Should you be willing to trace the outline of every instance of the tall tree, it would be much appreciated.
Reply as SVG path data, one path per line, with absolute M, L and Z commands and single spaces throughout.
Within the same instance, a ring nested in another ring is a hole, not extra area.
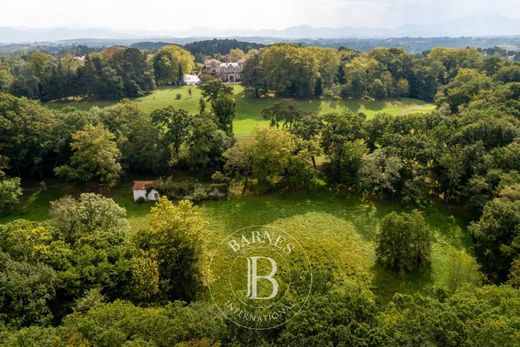
M 187 143 L 187 154 L 186 158 L 189 168 L 195 171 L 212 172 L 220 170 L 223 165 L 223 153 L 228 149 L 232 142 L 232 138 L 227 135 L 225 131 L 220 128 L 213 115 L 205 114 L 193 116 L 193 121 L 190 134 Z
M 215 115 L 219 125 L 219 128 L 225 132 L 229 136 L 233 136 L 233 121 L 235 117 L 236 113 L 236 104 L 235 97 L 231 94 L 218 95 L 217 99 L 212 102 L 212 109 Z
M 261 61 L 261 57 L 259 53 L 257 53 L 247 59 L 244 65 L 241 78 L 242 78 L 242 84 L 245 88 L 247 93 L 252 95 L 257 98 L 264 94 L 268 92 L 268 82 L 265 74 L 263 68 Z
M 8 94 L 0 93 L 0 132 L 0 154 L 8 158 L 12 172 L 17 176 L 36 174 L 43 176 L 46 166 L 49 162 L 46 160 L 53 145 L 53 128 L 56 123 L 56 116 L 46 108 L 24 98 L 17 98 Z
M 431 250 L 431 243 L 429 233 L 423 217 L 420 212 L 416 210 L 411 213 L 400 213 L 392 212 L 384 217 L 380 223 L 380 230 L 378 236 L 378 245 L 376 251 L 378 258 L 385 267 L 402 274 L 425 267 L 430 264 Z
M 151 210 L 149 227 L 138 234 L 138 243 L 142 248 L 155 254 L 159 265 L 159 272 L 161 280 L 160 287 L 164 298 L 168 300 L 174 300 L 178 299 L 189 300 L 195 299 L 201 288 L 208 284 L 209 277 L 207 245 L 208 240 L 207 223 L 201 216 L 200 211 L 188 201 L 181 201 L 177 204 L 174 204 L 163 197 Z
M 194 58 L 189 52 L 178 46 L 174 45 L 168 45 L 160 49 L 153 57 L 153 65 L 155 73 L 155 79 L 158 84 L 173 84 L 179 82 L 179 77 L 182 72 L 190 74 L 194 67 Z
M 96 82 L 96 87 L 95 94 L 98 99 L 118 100 L 124 97 L 125 95 L 123 78 L 119 75 L 115 69 L 109 66 L 102 67 L 102 69 Z
M 113 106 L 99 109 L 97 113 L 106 128 L 116 136 L 116 140 L 118 147 L 121 152 L 121 162 L 122 166 L 134 172 L 158 172 L 160 167 L 159 132 L 159 128 L 154 126 L 152 122 L 153 117 L 145 114 L 137 104 L 127 101 L 123 101 Z
M 475 222 L 470 225 L 469 229 L 475 240 L 475 249 L 479 260 L 485 273 L 494 281 L 499 283 L 505 281 L 509 273 L 513 260 L 520 255 L 520 185 L 505 188 L 501 191 L 500 196 L 494 199 L 485 205 L 483 213 L 478 222 Z
M 120 152 L 115 141 L 115 135 L 110 132 L 101 126 L 95 126 L 88 124 L 82 130 L 75 132 L 72 136 L 72 141 L 70 145 L 73 153 L 69 164 L 55 168 L 56 174 L 71 180 L 84 182 L 93 180 L 97 180 L 102 183 L 111 186 L 115 185 L 119 179 L 122 169 L 119 163 L 120 156 Z
M 409 83 L 406 79 L 402 78 L 397 82 L 396 89 L 396 93 L 398 97 L 405 97 L 409 95 L 410 91 Z
M 319 60 L 316 54 L 313 50 L 287 44 L 278 44 L 265 49 L 261 53 L 261 59 L 263 68 L 269 84 L 269 89 L 274 91 L 278 96 L 289 97 L 296 97 L 300 98 L 309 97 L 314 95 L 316 81 L 319 76 Z
M 210 79 L 199 85 L 202 92 L 202 94 L 206 101 L 213 102 L 221 95 L 229 94 L 233 95 L 233 89 L 231 86 L 227 85 L 219 79 Z
M 54 236 L 58 245 L 65 245 L 70 249 L 63 252 L 63 259 L 58 263 L 61 277 L 65 283 L 62 289 L 61 303 L 76 299 L 89 290 L 95 288 L 101 288 L 108 298 L 124 297 L 129 294 L 132 258 L 135 250 L 130 241 L 129 226 L 126 216 L 126 210 L 115 203 L 112 199 L 91 193 L 83 193 L 77 198 L 66 196 L 51 203 L 51 216 L 50 223 L 54 229 Z
M 181 146 L 189 140 L 191 125 L 193 121 L 193 117 L 189 115 L 187 111 L 173 108 L 171 105 L 165 108 L 156 110 L 152 112 L 151 117 L 152 121 L 159 133 L 159 140 L 161 144 L 162 156 L 168 165 L 176 165 L 181 159 Z
M 384 149 L 378 149 L 373 152 L 364 156 L 362 159 L 358 174 L 358 181 L 361 189 L 366 192 L 377 195 L 381 198 L 386 195 L 393 196 L 398 192 L 399 185 L 401 181 L 401 172 L 403 165 L 402 159 L 394 155 L 393 155 Z

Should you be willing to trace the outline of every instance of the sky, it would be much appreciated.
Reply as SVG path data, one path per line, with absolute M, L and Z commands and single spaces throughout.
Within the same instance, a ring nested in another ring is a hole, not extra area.
M 405 24 L 436 24 L 467 15 L 485 13 L 498 13 L 520 19 L 520 1 L 516 0 L 318 0 L 187 0 L 9 0 L 0 0 L 0 27 L 5 26 L 33 28 L 61 27 L 129 29 L 155 31 L 180 31 L 195 27 L 205 27 L 219 29 L 280 29 L 292 26 L 307 25 L 318 27 L 339 27 L 344 26 L 367 27 L 393 27 Z

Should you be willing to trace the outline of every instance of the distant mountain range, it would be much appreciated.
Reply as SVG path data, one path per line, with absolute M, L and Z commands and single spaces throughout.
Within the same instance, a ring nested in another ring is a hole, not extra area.
M 459 18 L 448 22 L 432 25 L 405 25 L 393 28 L 361 27 L 318 28 L 303 25 L 279 30 L 270 29 L 254 30 L 242 30 L 236 29 L 222 30 L 207 28 L 194 28 L 184 31 L 171 32 L 165 31 L 120 30 L 100 28 L 83 29 L 61 28 L 33 29 L 23 29 L 8 27 L 0 27 L 0 43 L 39 42 L 47 42 L 80 39 L 155 40 L 163 40 L 167 38 L 182 38 L 193 37 L 202 38 L 225 37 L 264 37 L 294 39 L 310 39 L 369 38 L 414 37 L 454 37 L 469 36 L 473 37 L 490 36 L 520 36 L 520 18 L 513 18 L 493 13 L 488 13 Z
M 327 39 L 338 38 L 379 38 L 402 37 L 451 37 L 470 36 L 474 37 L 481 36 L 520 36 L 520 18 L 512 18 L 497 14 L 492 13 L 469 16 L 443 23 L 432 25 L 404 25 L 393 28 L 361 27 L 318 28 L 303 25 L 279 30 L 233 30 L 217 31 L 206 28 L 194 28 L 188 31 L 176 34 L 196 36 L 202 36 L 205 34 L 212 33 L 217 36 L 237 36 L 274 37 L 294 39 L 311 38 L 323 38 Z
M 134 38 L 133 36 L 106 29 L 99 28 L 89 29 L 52 28 L 36 29 L 21 29 L 9 27 L 0 27 L 0 42 L 5 43 L 48 42 L 67 40 L 78 39 L 130 39 Z

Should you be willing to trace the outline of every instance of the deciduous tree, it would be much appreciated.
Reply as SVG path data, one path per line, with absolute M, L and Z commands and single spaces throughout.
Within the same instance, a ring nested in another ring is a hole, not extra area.
M 377 238 L 378 242 L 376 251 L 378 258 L 384 266 L 398 273 L 407 273 L 424 267 L 430 264 L 431 248 L 430 236 L 423 217 L 420 212 L 416 210 L 411 213 L 400 213 L 392 212 L 385 216 L 380 222 L 380 230 Z
M 171 84 L 178 83 L 179 73 L 180 70 L 188 74 L 194 69 L 194 58 L 189 52 L 178 46 L 174 45 L 168 45 L 160 49 L 153 57 L 153 65 L 155 73 L 155 79 L 158 84 Z
M 497 282 L 502 282 L 506 280 L 510 270 L 513 260 L 520 255 L 520 249 L 519 245 L 520 239 L 520 186 L 517 185 L 511 188 L 502 190 L 500 197 L 494 199 L 487 204 L 479 221 L 471 224 L 469 229 L 473 236 L 475 241 L 475 249 L 484 272 L 493 280 Z
M 186 200 L 174 204 L 163 197 L 158 202 L 151 210 L 149 227 L 139 233 L 138 238 L 139 245 L 148 252 L 155 255 L 159 268 L 160 284 L 161 292 L 165 299 L 170 300 L 182 299 L 187 300 L 193 300 L 199 292 L 197 292 L 209 282 L 207 244 L 208 240 L 207 223 L 201 216 L 199 210 Z
M 110 132 L 101 126 L 95 126 L 88 124 L 83 129 L 73 134 L 71 146 L 73 153 L 69 164 L 58 167 L 55 170 L 56 174 L 71 180 L 86 182 L 86 181 L 97 180 L 101 183 L 111 186 L 115 185 L 119 179 L 122 169 L 119 163 L 120 152 L 115 141 L 115 136 Z

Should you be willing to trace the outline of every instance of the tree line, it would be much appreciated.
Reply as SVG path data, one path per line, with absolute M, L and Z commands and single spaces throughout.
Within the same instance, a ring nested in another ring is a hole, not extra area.
M 100 100 L 119 100 L 125 98 L 133 98 L 149 94 L 158 84 L 182 84 L 183 73 L 190 73 L 195 65 L 191 54 L 178 46 L 169 45 L 162 48 L 154 55 L 134 48 L 116 47 L 108 48 L 98 52 L 93 52 L 80 56 L 75 56 L 70 54 L 54 55 L 40 51 L 0 57 L 0 91 L 5 91 L 17 96 L 23 96 L 44 101 L 61 100 L 73 97 Z
M 252 95 L 259 96 L 272 92 L 281 97 L 318 97 L 324 95 L 329 97 L 358 99 L 367 98 L 379 99 L 401 97 L 410 97 L 428 101 L 434 100 L 438 89 L 452 81 L 461 69 L 473 69 L 490 78 L 501 81 L 501 75 L 512 69 L 518 71 L 519 65 L 495 56 L 485 56 L 474 48 L 458 49 L 436 48 L 422 54 L 411 54 L 400 48 L 375 48 L 365 53 L 346 48 L 333 49 L 282 44 L 278 44 L 251 53 L 244 66 L 243 84 Z
M 234 61 L 245 56 L 243 51 L 263 47 L 260 45 L 230 40 L 218 40 L 214 41 L 203 41 L 190 44 L 185 47 L 163 43 L 153 52 L 132 47 L 112 47 L 97 51 L 81 45 L 55 54 L 42 51 L 28 52 L 24 51 L 0 56 L 0 92 L 8 92 L 16 96 L 22 96 L 43 101 L 62 100 L 69 98 L 83 98 L 95 100 L 119 100 L 125 98 L 133 98 L 149 94 L 156 86 L 166 84 L 183 85 L 183 75 L 192 72 L 196 66 L 192 51 L 199 62 L 203 62 L 205 57 L 212 56 L 219 58 L 225 54 L 235 55 Z
M 367 98 L 378 99 L 408 97 L 429 101 L 437 99 L 437 94 L 456 78 L 460 70 L 469 69 L 493 82 L 517 81 L 519 65 L 504 58 L 471 48 L 459 49 L 435 48 L 422 54 L 411 54 L 400 48 L 375 48 L 369 51 L 361 52 L 346 48 L 333 49 L 289 44 L 280 44 L 264 47 L 237 42 L 216 40 L 196 43 L 184 48 L 176 45 L 165 45 L 154 53 L 136 48 L 114 47 L 97 52 L 78 51 L 85 54 L 80 56 L 69 54 L 51 54 L 39 51 L 0 56 L 0 91 L 43 101 L 60 100 L 73 97 L 101 100 L 116 100 L 147 95 L 158 85 L 169 84 L 183 84 L 183 74 L 203 70 L 189 51 L 201 46 L 196 56 L 199 63 L 209 56 L 231 61 L 246 60 L 242 76 L 242 82 L 248 92 L 255 97 L 272 94 L 282 97 L 305 98 L 320 97 L 356 99 Z M 478 85 L 487 82 L 483 80 Z
M 203 63 L 205 58 L 210 56 L 221 57 L 229 54 L 231 50 L 240 50 L 244 52 L 247 52 L 253 49 L 260 49 L 266 45 L 256 43 L 240 41 L 233 39 L 214 39 L 212 40 L 204 40 L 186 44 L 184 48 L 192 54 L 193 54 L 197 61 Z

